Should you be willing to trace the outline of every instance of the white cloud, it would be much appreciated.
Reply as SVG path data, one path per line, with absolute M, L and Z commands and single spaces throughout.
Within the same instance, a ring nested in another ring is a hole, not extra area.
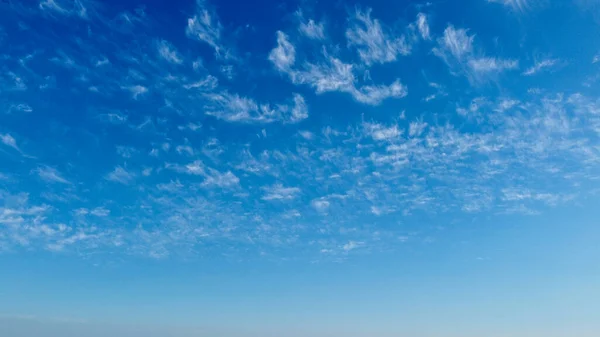
M 37 173 L 40 178 L 41 179 L 47 182 L 53 182 L 65 184 L 70 184 L 70 182 L 66 179 L 54 168 L 47 166 L 44 166 L 37 168 L 35 172 Z
M 194 150 L 191 146 L 187 145 L 179 145 L 176 147 L 176 151 L 180 154 L 186 154 L 190 156 L 193 156 L 195 151 Z
M 434 53 L 439 56 L 445 59 L 449 56 L 460 62 L 469 56 L 470 56 L 473 51 L 473 42 L 474 36 L 468 35 L 468 31 L 465 29 L 455 29 L 453 25 L 448 25 L 444 32 L 442 37 L 438 39 L 439 48 L 434 48 Z
M 540 61 L 536 61 L 535 64 L 523 72 L 523 75 L 530 76 L 542 71 L 549 69 L 559 64 L 559 60 L 555 59 L 545 59 Z
M 208 168 L 204 174 L 205 179 L 202 184 L 202 186 L 210 187 L 229 188 L 238 186 L 240 181 L 238 177 L 230 171 L 220 172 L 212 168 Z
M 10 91 L 14 90 L 17 91 L 22 91 L 27 90 L 28 87 L 26 81 L 22 76 L 11 71 L 6 71 L 0 75 L 0 83 L 3 87 L 3 90 Z
M 218 87 L 218 79 L 211 75 L 207 75 L 204 79 L 185 84 L 182 86 L 186 89 L 193 89 L 203 91 L 210 91 Z
M 366 85 L 357 87 L 355 83 L 356 79 L 353 73 L 353 66 L 325 53 L 326 60 L 324 63 L 314 64 L 309 63 L 306 70 L 292 74 L 292 80 L 298 83 L 303 83 L 308 84 L 314 87 L 317 93 L 321 93 L 334 91 L 338 91 L 350 93 L 354 99 L 362 103 L 373 105 L 377 105 L 387 98 L 398 98 L 406 96 L 407 91 L 404 85 L 398 79 L 389 85 Z
M 316 200 L 312 200 L 311 204 L 314 209 L 320 213 L 326 213 L 330 206 L 330 205 L 329 201 L 322 199 L 314 199 Z
M 592 65 L 593 64 L 600 62 L 600 53 L 598 54 L 597 54 L 593 57 L 592 61 Z
M 91 210 L 90 214 L 100 217 L 105 217 L 110 215 L 110 210 L 107 209 L 103 207 L 97 207 L 92 210 Z
M 163 40 L 157 41 L 157 45 L 159 56 L 170 63 L 179 64 L 183 63 L 183 61 L 181 57 L 173 45 L 167 41 Z
M 428 125 L 428 124 L 422 121 L 414 121 L 409 124 L 409 136 L 412 137 L 417 137 L 421 135 L 426 129 Z
M 312 140 L 314 138 L 314 134 L 311 132 L 306 130 L 302 130 L 298 132 L 302 138 L 306 139 L 307 140 Z
M 250 123 L 270 123 L 274 122 L 291 123 L 296 123 L 308 118 L 308 109 L 304 99 L 300 94 L 293 94 L 292 104 L 278 104 L 274 105 L 268 104 L 258 104 L 253 99 L 225 92 L 219 93 L 206 94 L 210 102 L 207 108 L 206 114 L 231 122 Z
M 351 94 L 356 101 L 371 105 L 377 105 L 387 98 L 400 98 L 407 95 L 407 88 L 397 79 L 392 83 L 388 85 L 377 84 L 373 85 L 372 84 L 357 86 L 357 80 L 354 75 L 353 65 L 346 63 L 331 55 L 324 48 L 322 53 L 323 61 L 314 63 L 309 62 L 305 62 L 300 69 L 295 68 L 296 58 L 295 47 L 290 43 L 286 34 L 282 32 L 277 32 L 277 46 L 269 53 L 269 59 L 280 72 L 287 74 L 292 82 L 296 84 L 306 84 L 312 86 L 318 94 L 326 92 L 339 91 Z
M 430 40 L 431 38 L 430 34 L 430 30 L 426 15 L 420 12 L 417 16 L 417 20 L 416 22 L 418 30 L 421 36 L 424 40 Z
M 317 23 L 312 19 L 305 20 L 301 13 L 302 12 L 297 12 L 299 17 L 300 21 L 298 28 L 299 32 L 303 35 L 311 39 L 317 40 L 321 40 L 325 39 L 324 27 L 323 22 Z
M 308 108 L 304 99 L 300 94 L 294 94 L 293 98 L 294 104 L 291 108 L 291 115 L 289 119 L 292 123 L 300 121 L 305 119 L 308 118 L 309 114 L 308 112 Z
M 405 86 L 401 83 L 399 79 L 397 79 L 389 85 L 365 85 L 357 88 L 353 88 L 351 92 L 354 98 L 359 102 L 371 105 L 378 105 L 384 100 L 388 98 L 401 98 L 407 96 L 407 90 Z
M 344 251 L 348 252 L 350 251 L 361 247 L 365 245 L 364 244 L 363 242 L 349 241 L 349 242 L 345 244 L 342 248 Z
M 401 112 L 404 105 L 389 101 L 384 110 L 364 106 L 351 115 L 344 112 L 360 103 L 372 105 L 408 94 L 405 86 L 395 78 L 397 67 L 388 64 L 367 74 L 368 66 L 399 59 L 401 54 L 389 46 L 405 31 L 411 43 L 433 38 L 437 54 L 448 63 L 451 72 L 474 80 L 517 68 L 520 64 L 509 55 L 487 55 L 471 31 L 452 27 L 435 32 L 429 28 L 431 17 L 419 14 L 407 30 L 396 31 L 362 12 L 363 22 L 353 14 L 348 27 L 340 27 L 337 21 L 325 27 L 339 30 L 326 37 L 319 20 L 293 20 L 289 37 L 281 32 L 272 36 L 273 46 L 266 69 L 244 69 L 246 59 L 235 66 L 235 79 L 227 80 L 230 68 L 223 60 L 206 60 L 204 67 L 189 51 L 162 44 L 144 32 L 158 27 L 139 22 L 113 34 L 102 34 L 94 16 L 75 49 L 66 45 L 63 65 L 71 65 L 55 74 L 55 89 L 74 80 L 72 89 L 84 99 L 90 86 L 98 90 L 84 114 L 112 124 L 95 125 L 103 130 L 130 135 L 119 138 L 117 150 L 98 133 L 82 143 L 62 149 L 79 153 L 94 144 L 121 167 L 107 169 L 105 179 L 129 185 L 73 183 L 89 165 L 81 166 L 85 156 L 73 156 L 62 173 L 19 158 L 14 162 L 44 180 L 58 182 L 46 191 L 23 189 L 32 195 L 9 196 L 0 188 L 0 250 L 20 247 L 71 251 L 84 254 L 102 251 L 158 257 L 195 254 L 215 249 L 252 254 L 255 247 L 275 258 L 303 251 L 326 251 L 339 257 L 363 244 L 371 250 L 392 248 L 402 236 L 418 244 L 431 234 L 425 225 L 416 235 L 404 232 L 418 211 L 442 219 L 450 213 L 456 219 L 477 214 L 484 216 L 507 212 L 528 212 L 565 203 L 576 195 L 585 196 L 593 182 L 598 182 L 600 110 L 596 97 L 551 93 L 551 82 L 542 89 L 516 95 L 505 83 L 474 91 L 457 79 L 439 75 L 425 64 L 417 102 L 430 93 L 438 97 L 452 91 L 451 101 L 428 104 L 430 109 Z M 222 42 L 227 33 L 211 10 L 205 19 L 202 2 L 187 36 L 202 41 L 198 47 L 223 51 Z M 34 73 L 48 60 L 36 53 L 34 67 L 24 59 L 14 73 L 0 75 L 3 88 L 38 88 L 51 80 Z M 0 146 L 10 161 L 12 148 L 45 151 L 54 144 L 35 143 L 36 136 L 23 141 L 10 129 L 11 135 L 0 135 Z M 268 66 L 292 82 L 268 92 L 254 88 L 264 84 L 260 76 L 268 75 Z M 1 181 L 4 189 L 20 188 L 19 178 L 27 179 L 10 165 L 3 168 L 10 180 Z M 346 29 L 359 31 L 355 37 L 383 34 L 386 39 L 345 44 Z M 250 38 L 259 32 L 251 25 L 230 31 L 239 39 Z M 26 100 L 40 117 L 53 101 L 39 103 L 31 94 Z M 120 52 L 103 58 L 102 43 L 112 43 Z M 310 117 L 315 123 L 277 127 L 266 123 L 297 123 Z M 3 104 L 3 108 L 22 102 L 21 92 L 10 92 L 16 99 Z M 419 63 L 428 62 L 427 51 L 418 47 Z M 316 103 L 337 111 L 321 115 Z M 117 98 L 130 94 L 140 100 L 123 102 Z M 146 94 L 132 90 L 137 83 L 147 89 Z M 148 49 L 127 48 L 125 40 Z M 253 123 L 262 125 L 231 125 L 224 122 Z M 390 219 L 407 226 L 387 226 Z M 67 188 L 59 188 L 62 181 L 73 181 Z M 113 196 L 125 192 L 116 206 Z M 47 8 L 45 18 L 59 13 Z M 125 37 L 102 42 L 105 36 Z M 242 79 L 252 79 L 250 85 L 240 85 Z M 67 225 L 52 222 L 64 217 Z M 32 203 L 39 198 L 50 205 Z M 69 2 L 55 0 L 62 8 Z M 443 81 L 426 87 L 430 80 Z M 195 37 L 192 26 L 202 32 Z M 291 83 L 302 87 L 290 91 Z M 7 61 L 20 56 L 8 54 Z
M 380 124 L 374 123 L 370 123 L 364 122 L 363 126 L 365 133 L 369 136 L 374 140 L 379 141 L 388 141 L 400 138 L 403 133 L 403 131 L 399 129 L 397 125 L 387 126 Z
M 185 173 L 191 175 L 202 176 L 204 179 L 200 186 L 211 188 L 209 187 L 229 188 L 237 187 L 241 181 L 232 171 L 224 171 L 222 172 L 208 166 L 199 159 L 184 166 L 182 166 L 175 164 L 168 164 L 167 167 L 181 173 Z
M 510 8 L 516 11 L 521 11 L 525 10 L 528 6 L 528 1 L 530 0 L 486 0 L 487 2 L 492 3 L 496 3 L 501 4 Z
M 10 113 L 14 112 L 23 113 L 29 113 L 33 111 L 33 109 L 27 104 L 22 103 L 20 104 L 11 104 L 7 112 Z
M 295 48 L 289 41 L 289 37 L 284 33 L 278 30 L 277 35 L 277 47 L 276 47 L 270 51 L 268 58 L 275 66 L 279 71 L 286 72 L 290 71 L 291 66 L 295 63 Z
M 202 41 L 214 48 L 216 55 L 220 56 L 224 49 L 221 44 L 222 26 L 215 13 L 211 13 L 204 5 L 205 0 L 196 0 L 196 13 L 193 17 L 188 19 L 186 33 L 190 37 Z
M 153 171 L 153 168 L 149 167 L 142 169 L 142 175 L 147 177 L 151 175 Z
M 501 99 L 497 105 L 495 111 L 502 112 L 509 110 L 516 106 L 520 103 L 518 100 L 508 99 Z
M 3 144 L 12 148 L 20 152 L 22 152 L 21 151 L 17 144 L 15 139 L 9 134 L 0 134 L 0 140 Z
M 220 67 L 220 69 L 221 73 L 229 80 L 233 80 L 235 75 L 235 73 L 233 65 L 224 65 Z
M 114 170 L 107 175 L 106 174 L 105 179 L 110 181 L 117 182 L 122 184 L 127 185 L 133 182 L 135 178 L 134 174 L 129 172 L 124 168 L 120 166 L 116 166 Z
M 502 59 L 490 57 L 484 57 L 471 59 L 468 62 L 469 67 L 476 73 L 484 73 L 482 74 L 491 73 L 496 73 L 501 72 L 507 70 L 513 70 L 518 68 L 518 61 L 514 60 L 506 59 Z
M 204 175 L 205 173 L 205 168 L 204 164 L 201 161 L 197 160 L 185 166 L 185 172 L 189 174 L 196 175 Z
M 371 10 L 363 11 L 357 9 L 353 17 L 350 18 L 350 25 L 346 32 L 346 37 L 348 41 L 348 46 L 356 48 L 361 59 L 366 65 L 370 65 L 374 63 L 385 63 L 395 61 L 398 55 L 406 55 L 410 54 L 411 49 L 404 36 L 394 37 L 388 32 L 386 27 L 382 27 L 381 23 L 376 19 L 371 19 Z
M 83 6 L 82 1 L 78 0 L 42 0 L 39 4 L 39 8 L 44 11 L 47 10 L 67 16 L 78 16 L 82 18 L 87 18 L 87 9 Z
M 262 199 L 267 201 L 276 200 L 290 200 L 296 198 L 301 192 L 300 188 L 294 187 L 285 187 L 281 184 L 277 184 L 269 187 L 262 187 L 265 193 Z
M 148 92 L 148 89 L 145 87 L 141 85 L 135 85 L 126 87 L 122 88 L 125 89 L 129 91 L 132 95 L 133 99 L 138 99 L 139 96 L 144 94 Z
M 457 29 L 452 25 L 448 25 L 444 32 L 443 37 L 437 39 L 438 47 L 433 49 L 433 53 L 444 61 L 448 66 L 454 75 L 461 74 L 465 75 L 472 83 L 476 83 L 495 78 L 502 72 L 509 70 L 514 70 L 518 68 L 519 64 L 517 60 L 486 56 L 480 56 L 475 54 L 474 47 L 474 35 L 469 35 L 468 30 L 464 29 Z

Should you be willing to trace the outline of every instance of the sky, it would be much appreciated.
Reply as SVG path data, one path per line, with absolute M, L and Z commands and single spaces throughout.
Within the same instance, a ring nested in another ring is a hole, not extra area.
M 2 0 L 0 8 L 0 335 L 10 337 L 140 336 L 257 337 L 279 336 L 306 337 L 588 337 L 600 335 L 600 228 L 600 0 L 329 1 L 203 0 L 194 1 Z

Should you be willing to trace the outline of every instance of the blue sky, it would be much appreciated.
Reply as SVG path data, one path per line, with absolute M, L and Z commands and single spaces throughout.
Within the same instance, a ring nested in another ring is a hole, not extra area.
M 600 177 L 600 3 L 596 0 L 471 0 L 422 2 L 399 1 L 181 1 L 6 0 L 0 3 L 0 320 L 11 336 L 207 336 L 379 336 L 599 336 L 600 293 L 598 207 Z

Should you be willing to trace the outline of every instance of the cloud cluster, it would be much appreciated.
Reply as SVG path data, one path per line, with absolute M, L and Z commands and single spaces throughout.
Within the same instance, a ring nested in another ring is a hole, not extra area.
M 43 250 L 66 253 L 131 254 L 159 258 L 220 254 L 237 258 L 256 256 L 340 259 L 354 253 L 393 249 L 400 244 L 433 242 L 434 229 L 449 223 L 447 219 L 470 221 L 480 215 L 534 215 L 584 198 L 594 193 L 600 174 L 600 101 L 595 92 L 582 90 L 565 91 L 539 83 L 537 74 L 563 66 L 562 57 L 538 60 L 521 72 L 519 59 L 485 53 L 476 32 L 444 22 L 441 30 L 430 13 L 410 14 L 404 21 L 384 22 L 369 9 L 355 9 L 340 23 L 323 15 L 310 18 L 300 11 L 292 12 L 292 26 L 271 27 L 260 46 L 245 51 L 256 27 L 229 28 L 207 1 L 196 1 L 192 13 L 183 13 L 177 37 L 157 33 L 156 27 L 176 32 L 140 9 L 114 14 L 85 1 L 45 0 L 31 7 L 6 6 L 23 17 L 6 23 L 20 29 L 20 35 L 4 37 L 14 48 L 2 55 L 6 70 L 0 76 L 0 119 L 0 155 L 4 163 L 0 173 L 0 251 Z M 501 86 L 502 79 L 511 76 L 510 81 L 528 80 L 540 87 Z M 528 7 L 524 1 L 501 1 L 517 10 Z M 482 86 L 494 79 L 501 91 Z M 448 67 L 450 75 L 437 67 Z M 56 40 L 59 31 L 66 38 Z

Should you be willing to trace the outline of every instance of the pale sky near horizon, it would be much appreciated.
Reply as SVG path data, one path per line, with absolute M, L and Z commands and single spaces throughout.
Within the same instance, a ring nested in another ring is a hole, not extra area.
M 4 0 L 0 6 L 0 337 L 142 336 L 205 337 L 585 337 L 600 336 L 600 228 L 600 26 L 600 0 L 329 1 L 205 0 L 194 1 Z

